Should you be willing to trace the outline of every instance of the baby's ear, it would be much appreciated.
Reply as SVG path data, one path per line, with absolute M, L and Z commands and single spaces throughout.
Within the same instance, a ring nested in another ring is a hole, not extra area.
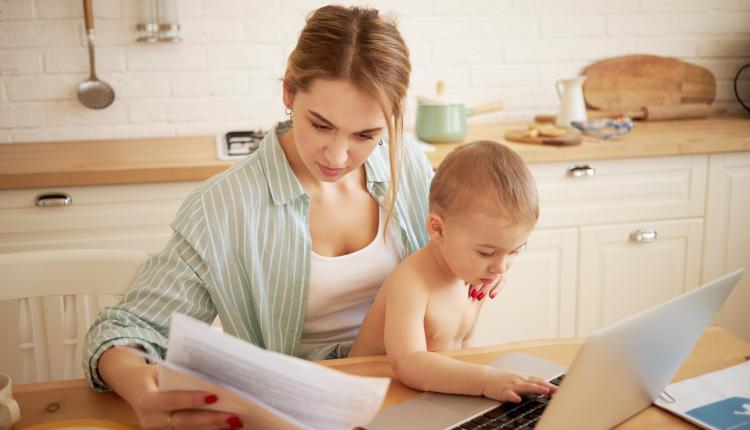
M 426 226 L 429 237 L 433 241 L 442 242 L 444 234 L 443 228 L 444 224 L 443 218 L 439 215 L 431 211 L 427 217 Z

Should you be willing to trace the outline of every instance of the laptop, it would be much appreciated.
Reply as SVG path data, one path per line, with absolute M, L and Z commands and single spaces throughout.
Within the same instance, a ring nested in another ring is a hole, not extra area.
M 614 426 L 649 406 L 657 398 L 676 372 L 745 271 L 741 269 L 596 332 L 587 339 L 578 352 L 570 368 L 524 353 L 509 353 L 489 365 L 539 376 L 559 385 L 557 393 L 552 396 L 526 396 L 520 404 L 502 403 L 483 397 L 430 393 L 424 393 L 380 411 L 365 429 L 374 430 L 405 428 L 431 429 L 516 428 L 557 429 L 606 429 Z

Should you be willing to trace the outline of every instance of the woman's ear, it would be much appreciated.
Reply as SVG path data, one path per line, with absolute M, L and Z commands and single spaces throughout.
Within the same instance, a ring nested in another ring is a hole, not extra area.
M 291 91 L 291 88 L 289 84 L 289 80 L 285 74 L 282 85 L 283 85 L 283 102 L 286 108 L 292 108 L 293 99 L 294 97 Z
M 444 236 L 444 221 L 442 217 L 434 212 L 430 212 L 427 219 L 426 224 L 427 231 L 429 236 L 431 240 L 438 243 L 442 243 Z

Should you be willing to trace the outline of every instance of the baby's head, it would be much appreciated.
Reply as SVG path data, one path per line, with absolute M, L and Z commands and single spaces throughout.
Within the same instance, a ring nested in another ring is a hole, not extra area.
M 524 245 L 538 218 L 539 213 L 537 191 L 533 177 L 521 158 L 513 151 L 504 145 L 490 141 L 478 141 L 456 148 L 442 161 L 431 184 L 429 200 L 430 212 L 427 222 L 427 227 L 432 241 L 436 242 L 447 264 L 456 276 L 472 283 L 489 281 L 496 275 L 503 274 L 508 270 L 513 258 Z

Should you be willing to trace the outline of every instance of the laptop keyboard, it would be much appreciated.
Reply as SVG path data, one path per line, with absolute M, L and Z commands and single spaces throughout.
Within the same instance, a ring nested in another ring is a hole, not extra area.
M 544 395 L 524 399 L 519 403 L 504 403 L 482 415 L 453 428 L 455 430 L 467 430 L 480 429 L 484 430 L 497 429 L 532 429 L 537 423 L 548 403 L 550 399 L 550 395 Z M 549 382 L 555 385 L 559 385 L 565 376 L 562 375 Z

